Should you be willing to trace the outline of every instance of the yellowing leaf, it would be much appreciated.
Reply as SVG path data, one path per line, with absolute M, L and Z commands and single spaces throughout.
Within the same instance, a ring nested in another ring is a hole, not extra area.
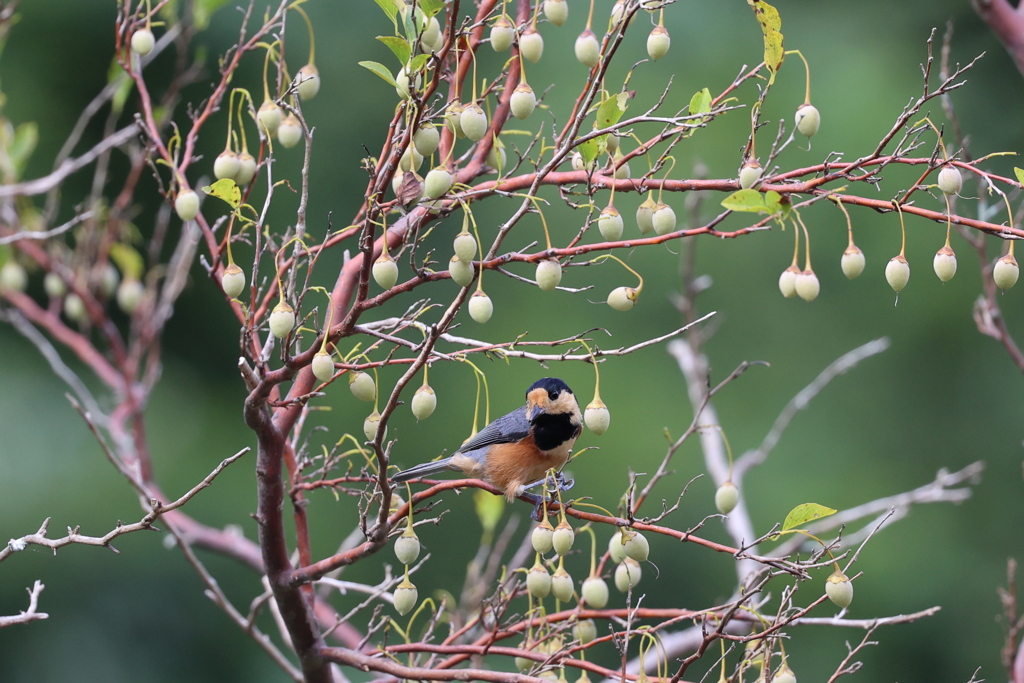
M 590 167 L 599 154 L 599 146 L 596 138 L 587 141 L 580 144 L 577 148 L 583 158 L 585 167 Z
M 126 280 L 141 280 L 144 270 L 144 262 L 142 256 L 131 246 L 127 244 L 118 242 L 111 245 L 109 254 L 111 259 L 121 271 Z
M 595 130 L 607 128 L 618 122 L 624 113 L 627 107 L 629 99 L 633 96 L 634 92 L 623 92 L 609 97 L 599 106 L 594 125 Z
M 708 87 L 695 93 L 691 99 L 689 106 L 689 111 L 690 115 L 708 113 L 711 108 L 712 97 Z
M 237 209 L 241 201 L 241 191 L 233 179 L 229 178 L 223 178 L 210 185 L 202 188 L 203 192 L 209 195 L 214 196 L 228 203 L 233 209 Z
M 1024 169 L 1019 168 L 1014 166 L 1014 172 L 1018 182 L 1024 185 Z
M 835 514 L 837 510 L 813 503 L 804 503 L 793 508 L 786 517 L 781 531 L 786 531 L 800 526 L 810 521 L 814 521 Z
M 492 533 L 500 520 L 505 508 L 505 501 L 503 497 L 494 495 L 480 489 L 477 489 L 474 493 L 474 501 L 476 512 L 486 534 Z
M 781 30 L 781 18 L 778 12 L 773 6 L 762 0 L 754 0 L 750 3 L 761 27 L 764 38 L 764 61 L 770 74 L 769 85 L 774 82 L 776 74 L 781 67 L 784 58 L 783 37 Z
M 721 203 L 724 208 L 734 211 L 743 212 L 767 212 L 768 210 L 762 194 L 756 190 L 750 189 L 741 189 L 724 199 Z

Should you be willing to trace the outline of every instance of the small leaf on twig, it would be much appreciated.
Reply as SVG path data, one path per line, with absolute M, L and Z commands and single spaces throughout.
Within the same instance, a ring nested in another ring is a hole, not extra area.
M 750 189 L 742 189 L 730 195 L 721 202 L 722 206 L 727 209 L 740 212 L 768 212 L 769 210 L 765 203 L 765 200 L 762 194 L 756 190 Z
M 782 531 L 786 531 L 797 527 L 811 521 L 821 519 L 836 513 L 837 510 L 821 505 L 813 503 L 804 503 L 793 508 L 788 514 L 783 524 Z
M 223 178 L 208 186 L 205 186 L 201 189 L 207 194 L 218 198 L 229 204 L 233 209 L 237 209 L 241 202 L 241 192 L 234 180 L 230 178 Z
M 762 0 L 748 0 L 753 8 L 756 17 L 761 27 L 764 37 L 764 61 L 770 74 L 769 85 L 774 82 L 776 74 L 781 67 L 784 59 L 783 36 L 781 32 L 781 18 L 776 8 Z
M 374 73 L 391 85 L 396 87 L 396 83 L 394 78 L 388 69 L 380 63 L 372 61 L 360 61 L 358 64 Z
M 407 64 L 410 58 L 412 50 L 411 45 L 403 38 L 396 36 L 377 36 L 376 39 L 386 45 L 395 55 L 398 59 L 401 65 Z

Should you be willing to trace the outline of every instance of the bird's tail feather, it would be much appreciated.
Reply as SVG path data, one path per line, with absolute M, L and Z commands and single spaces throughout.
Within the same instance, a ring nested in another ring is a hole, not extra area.
M 457 469 L 451 465 L 452 458 L 448 457 L 443 459 L 424 463 L 402 471 L 392 476 L 391 480 L 397 483 L 447 470 Z

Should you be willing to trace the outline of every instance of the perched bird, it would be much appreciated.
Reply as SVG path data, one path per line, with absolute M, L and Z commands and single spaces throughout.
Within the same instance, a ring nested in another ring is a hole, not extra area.
M 576 440 L 582 431 L 582 415 L 574 394 L 565 382 L 557 378 L 543 378 L 531 385 L 527 392 L 525 405 L 495 420 L 466 442 L 450 457 L 425 463 L 400 472 L 392 477 L 392 482 L 401 482 L 447 470 L 460 471 L 469 476 L 478 477 L 502 490 L 509 501 L 520 495 L 525 486 L 542 480 L 549 469 L 559 469 L 566 463 Z

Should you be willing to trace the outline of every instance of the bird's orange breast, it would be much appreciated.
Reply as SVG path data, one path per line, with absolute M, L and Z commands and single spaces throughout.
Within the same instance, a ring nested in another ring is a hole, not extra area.
M 545 453 L 539 450 L 531 436 L 515 443 L 499 444 L 491 446 L 488 453 L 485 477 L 488 481 L 505 492 L 506 498 L 511 501 L 517 495 L 520 487 L 540 480 L 550 468 L 561 468 L 567 460 L 573 442 L 568 442 L 556 452 Z

